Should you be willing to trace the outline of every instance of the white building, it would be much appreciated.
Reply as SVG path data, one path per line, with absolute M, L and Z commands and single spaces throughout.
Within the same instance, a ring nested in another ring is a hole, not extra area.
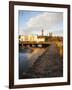
M 23 36 L 20 36 L 19 40 L 22 41 L 26 41 L 35 42 L 33 41 L 38 42 L 44 42 L 45 41 L 45 37 L 41 36 L 32 36 L 34 35 L 25 36 L 21 35 Z

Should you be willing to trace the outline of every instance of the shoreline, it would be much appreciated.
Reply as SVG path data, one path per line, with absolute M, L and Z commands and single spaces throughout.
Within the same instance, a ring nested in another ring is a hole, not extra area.
M 25 73 L 23 78 L 38 78 L 51 77 L 62 77 L 63 75 L 63 58 L 60 57 L 59 48 L 54 44 L 51 45 L 51 46 L 46 49 L 45 53 L 42 54 L 44 55 L 42 55 L 37 59 L 29 70 Z

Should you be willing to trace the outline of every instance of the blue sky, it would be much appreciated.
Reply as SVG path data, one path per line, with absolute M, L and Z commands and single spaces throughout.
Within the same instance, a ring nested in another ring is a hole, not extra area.
M 55 35 L 58 36 L 56 35 L 62 36 L 63 34 L 63 13 L 59 12 L 61 13 L 54 12 L 50 12 L 40 11 L 29 11 L 19 10 L 18 15 L 18 21 L 19 35 L 27 35 L 31 34 L 36 35 L 34 34 L 38 35 L 36 34 L 41 35 L 41 30 L 44 29 L 44 34 L 46 35 L 50 32 L 51 32 Z
M 30 18 L 42 13 L 42 12 L 30 11 L 19 10 L 19 23 L 18 21 L 19 25 L 20 26 L 18 27 L 23 29 L 26 25 L 26 24 L 29 20 Z

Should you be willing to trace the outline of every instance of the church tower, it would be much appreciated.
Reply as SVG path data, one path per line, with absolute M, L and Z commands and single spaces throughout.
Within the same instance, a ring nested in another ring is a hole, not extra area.
M 42 28 L 42 36 L 44 36 L 44 30 Z

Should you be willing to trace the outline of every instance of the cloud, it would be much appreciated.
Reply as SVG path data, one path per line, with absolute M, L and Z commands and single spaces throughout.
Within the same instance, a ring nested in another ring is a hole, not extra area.
M 31 18 L 27 24 L 28 28 L 34 28 L 42 26 L 46 24 L 47 26 L 48 24 L 48 28 L 50 28 L 57 23 L 60 23 L 58 22 L 62 21 L 62 14 L 60 13 L 43 13 L 41 16 L 41 14 Z
M 41 13 L 37 15 L 30 18 L 29 21 L 26 23 L 26 27 L 24 28 L 24 32 L 27 32 L 28 31 L 28 33 L 34 33 L 34 31 L 35 31 L 35 33 L 38 32 L 39 30 L 42 30 L 42 29 L 48 30 L 46 32 L 50 32 L 51 31 L 51 32 L 55 32 L 55 30 L 57 31 L 57 30 L 60 30 L 61 29 L 62 32 L 62 29 L 63 29 L 63 25 L 62 24 L 63 24 L 63 14 L 60 12 L 60 13 L 59 12 L 44 12 L 44 13 Z M 36 30 L 36 31 L 35 30 Z

